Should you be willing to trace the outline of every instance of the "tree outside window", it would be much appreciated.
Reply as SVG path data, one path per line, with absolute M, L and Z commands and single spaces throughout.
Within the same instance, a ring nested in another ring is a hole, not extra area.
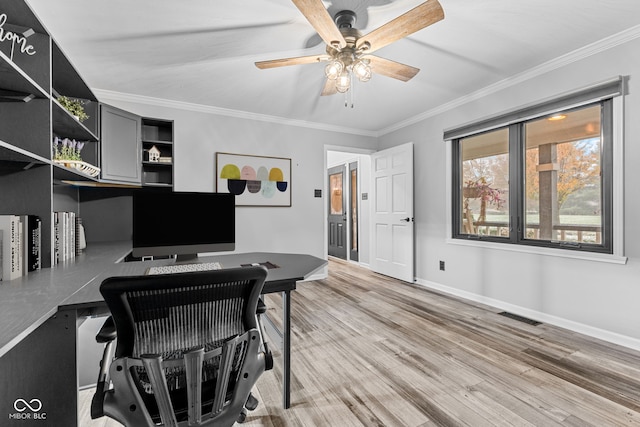
M 467 234 L 504 236 L 508 235 L 509 218 L 508 189 L 509 176 L 508 133 L 507 129 L 500 130 L 464 139 L 460 142 L 463 159 L 461 171 L 462 195 L 462 211 L 461 232 Z

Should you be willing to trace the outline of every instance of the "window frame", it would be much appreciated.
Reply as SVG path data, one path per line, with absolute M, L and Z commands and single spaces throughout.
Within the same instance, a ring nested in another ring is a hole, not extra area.
M 450 180 L 450 242 L 496 247 L 514 245 L 527 251 L 526 247 L 530 247 L 533 252 L 560 254 L 564 253 L 579 252 L 578 257 L 591 254 L 609 256 L 615 262 L 626 262 L 626 258 L 622 257 L 622 213 L 616 213 L 614 218 L 614 209 L 622 209 L 621 192 L 615 185 L 621 185 L 621 172 L 614 173 L 614 164 L 622 168 L 621 143 L 615 141 L 622 138 L 622 107 L 616 108 L 616 104 L 621 105 L 619 97 L 623 92 L 623 78 L 619 77 L 557 98 L 496 116 L 444 132 L 444 140 L 451 142 L 449 149 Z M 564 111 L 569 111 L 587 107 L 591 105 L 601 105 L 601 167 L 602 239 L 600 244 L 573 243 L 525 238 L 526 229 L 524 225 L 525 215 L 524 181 L 525 153 L 524 127 L 527 122 Z M 461 170 L 462 166 L 460 140 L 503 128 L 509 128 L 509 178 L 510 182 L 509 213 L 509 236 L 505 237 L 469 234 L 462 232 L 461 224 L 462 200 Z

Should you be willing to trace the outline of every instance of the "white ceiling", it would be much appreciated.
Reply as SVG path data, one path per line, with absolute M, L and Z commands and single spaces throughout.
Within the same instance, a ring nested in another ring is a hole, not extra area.
M 254 66 L 256 61 L 324 53 L 324 46 L 310 25 L 290 0 L 27 0 L 33 9 L 92 89 L 172 100 L 255 114 L 271 116 L 375 134 L 471 93 L 640 24 L 640 0 L 440 0 L 446 19 L 375 52 L 380 56 L 420 68 L 416 77 L 406 83 L 376 74 L 370 82 L 357 84 L 353 93 L 354 108 L 345 108 L 345 95 L 320 96 L 324 81 L 323 63 L 260 70 Z M 355 26 L 365 34 L 420 4 L 423 0 L 335 0 L 325 3 L 332 14 L 343 9 L 356 11 L 358 18 Z

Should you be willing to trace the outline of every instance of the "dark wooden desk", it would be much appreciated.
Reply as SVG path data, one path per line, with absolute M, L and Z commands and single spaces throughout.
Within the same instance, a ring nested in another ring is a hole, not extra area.
M 87 316 L 106 315 L 108 311 L 99 290 L 99 285 L 107 276 L 144 274 L 149 266 L 170 264 L 173 260 L 162 260 L 142 262 L 116 262 L 128 252 L 128 244 L 108 244 L 89 248 L 77 261 L 57 268 L 44 270 L 0 285 L 0 374 L 0 416 L 4 425 L 34 426 L 51 425 L 76 426 L 78 390 L 77 369 L 77 328 Z M 326 260 L 308 255 L 272 253 L 247 253 L 201 257 L 200 262 L 219 261 L 225 268 L 254 263 L 270 262 L 280 267 L 269 270 L 263 293 L 281 293 L 283 306 L 282 351 L 283 357 L 283 406 L 288 409 L 290 402 L 290 294 L 296 287 L 296 282 L 307 278 L 326 265 Z M 29 407 L 23 404 L 34 401 Z

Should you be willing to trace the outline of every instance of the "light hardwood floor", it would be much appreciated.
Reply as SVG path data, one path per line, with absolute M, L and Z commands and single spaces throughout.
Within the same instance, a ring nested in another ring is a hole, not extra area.
M 275 368 L 259 378 L 255 393 L 262 403 L 247 417 L 247 426 L 512 426 L 640 426 L 640 353 L 549 325 L 534 326 L 498 315 L 499 310 L 427 290 L 419 286 L 397 281 L 346 262 L 330 260 L 329 279 L 300 284 L 292 299 L 292 407 L 286 411 L 281 408 L 281 357 L 276 353 Z M 81 405 L 81 426 L 113 427 L 120 425 L 105 418 L 91 422 L 87 419 L 88 403 Z M 271 295 L 266 300 L 271 318 L 280 319 L 280 297 Z M 81 399 L 90 400 L 90 390 L 81 393 Z

